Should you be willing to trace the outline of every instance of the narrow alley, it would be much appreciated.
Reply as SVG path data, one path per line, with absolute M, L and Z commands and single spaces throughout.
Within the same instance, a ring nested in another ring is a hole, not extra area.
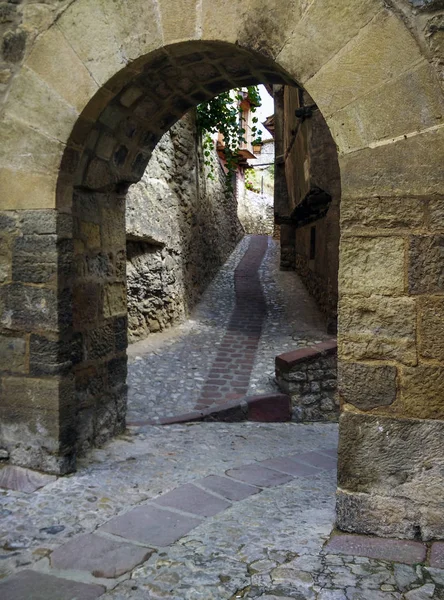
M 304 289 L 293 274 L 278 271 L 277 243 L 263 235 L 244 238 L 205 294 L 189 321 L 169 332 L 130 347 L 129 391 L 130 395 L 128 431 L 80 460 L 76 474 L 61 478 L 36 473 L 24 480 L 16 468 L 18 490 L 0 492 L 0 537 L 5 540 L 0 555 L 0 597 L 10 600 L 57 600 L 102 598 L 108 600 L 233 600 L 241 597 L 253 600 L 371 600 L 444 598 L 444 568 L 440 544 L 434 544 L 429 555 L 425 543 L 334 534 L 337 438 L 336 423 L 191 423 L 163 426 L 152 424 L 155 418 L 179 415 L 200 406 L 222 402 L 224 396 L 276 392 L 273 367 L 275 354 L 326 340 L 321 317 Z M 255 301 L 246 312 L 243 302 L 253 292 Z
M 279 354 L 328 339 L 323 318 L 312 299 L 298 278 L 292 273 L 279 271 L 279 244 L 271 238 L 266 236 L 245 236 L 206 291 L 190 319 L 182 325 L 129 346 L 129 401 L 128 420 L 130 424 L 165 417 L 171 417 L 188 413 L 194 410 L 241 397 L 279 392 L 274 380 L 274 359 Z

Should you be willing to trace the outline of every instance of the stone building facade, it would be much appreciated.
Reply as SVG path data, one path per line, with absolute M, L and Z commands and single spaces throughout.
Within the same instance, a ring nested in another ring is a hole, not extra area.
M 267 137 L 266 139 L 262 139 L 262 141 L 257 152 L 255 151 L 256 161 L 250 161 L 249 163 L 251 167 L 259 169 L 265 169 L 271 165 L 274 165 L 275 153 L 275 148 L 274 139 L 271 137 Z
M 237 216 L 237 205 L 235 196 L 227 194 L 225 176 L 215 152 L 210 174 L 204 163 L 200 141 L 196 126 L 195 114 L 192 110 L 169 130 L 160 140 L 140 181 L 129 189 L 126 202 L 128 323 L 130 342 L 142 338 L 152 332 L 160 331 L 184 318 L 190 311 L 209 282 L 243 235 L 243 231 Z
M 341 186 L 337 149 L 325 119 L 311 97 L 306 92 L 296 88 L 287 86 L 276 93 L 282 96 L 275 119 L 275 126 L 282 128 L 282 168 L 279 175 L 283 180 L 280 185 L 284 190 L 286 205 L 284 209 L 282 200 L 277 220 L 283 229 L 282 244 L 282 267 L 298 273 L 326 316 L 327 326 L 331 332 L 336 332 L 338 293 L 339 236 L 340 229 L 339 220 Z
M 125 429 L 126 309 L 124 198 L 130 185 L 141 179 L 153 149 L 165 131 L 192 106 L 232 86 L 258 83 L 303 86 L 322 112 L 337 146 L 341 178 L 338 329 L 339 388 L 341 403 L 337 523 L 344 530 L 421 539 L 444 538 L 443 496 L 444 376 L 444 269 L 441 250 L 444 233 L 443 12 L 441 0 L 383 0 L 269 3 L 262 0 L 143 0 L 107 2 L 84 0 L 47 0 L 44 4 L 28 1 L 11 5 L 2 20 L 0 203 L 2 235 L 0 301 L 1 370 L 0 445 L 8 450 L 11 462 L 62 474 L 75 468 L 76 453 L 86 444 L 97 444 Z

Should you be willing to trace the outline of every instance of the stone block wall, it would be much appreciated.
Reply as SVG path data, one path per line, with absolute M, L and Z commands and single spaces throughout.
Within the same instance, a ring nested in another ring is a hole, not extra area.
M 401 197 L 354 198 L 343 202 L 341 210 L 342 230 L 342 255 L 339 284 L 341 290 L 338 346 L 341 358 L 338 370 L 338 389 L 344 412 L 340 419 L 341 439 L 339 451 L 340 478 L 337 498 L 338 526 L 349 531 L 372 532 L 388 536 L 424 539 L 441 538 L 444 534 L 442 515 L 442 451 L 438 447 L 444 431 L 444 406 L 442 395 L 444 381 L 442 314 L 443 273 L 442 248 L 442 197 L 420 197 L 412 193 Z
M 155 315 L 161 328 L 189 309 L 238 241 L 241 231 L 236 215 L 236 203 L 226 197 L 221 178 L 219 188 L 195 167 L 202 161 L 196 143 L 194 121 L 190 116 L 163 140 L 151 167 L 157 177 L 145 178 L 140 185 L 143 191 L 131 190 L 128 201 L 127 228 L 129 239 L 125 233 L 125 194 L 95 192 L 80 188 L 75 191 L 70 213 L 48 209 L 0 212 L 0 356 L 1 368 L 0 391 L 0 429 L 1 447 L 8 452 L 11 462 L 55 473 L 64 473 L 73 469 L 76 455 L 124 430 L 126 405 L 127 287 L 127 249 L 131 309 L 138 297 L 132 292 L 135 279 L 142 286 L 136 267 L 140 264 L 153 299 L 157 290 L 166 296 L 173 285 L 173 291 Z M 147 196 L 144 186 L 150 186 L 158 195 Z M 149 332 L 146 319 L 138 334 Z M 170 150 L 163 151 L 163 144 L 169 144 Z
M 292 405 L 292 419 L 297 422 L 324 421 L 337 421 L 339 414 L 339 402 L 337 396 L 337 345 L 335 340 L 321 343 L 312 346 L 283 354 L 276 357 L 275 363 L 276 371 L 276 380 L 281 391 L 291 396 Z
M 289 214 L 301 202 L 311 189 L 319 187 L 333 197 L 327 215 L 307 224 L 296 222 L 292 233 L 294 249 L 294 268 L 327 317 L 332 332 L 336 330 L 338 293 L 339 235 L 339 211 L 341 190 L 337 148 L 324 118 L 319 110 L 315 108 L 310 116 L 303 121 L 295 117 L 295 111 L 303 105 L 314 106 L 314 101 L 306 92 L 302 94 L 293 88 L 287 86 L 285 90 L 284 103 L 285 133 L 285 168 L 289 199 Z
M 72 215 L 60 214 L 53 210 L 0 211 L 0 375 L 0 447 L 5 450 L 13 463 L 58 473 L 71 470 L 73 466 L 76 440 L 75 413 L 75 379 L 71 368 L 82 358 L 82 341 L 72 329 L 73 315 L 69 292 L 58 293 L 67 289 L 74 270 L 73 260 Z
M 0 2 L 0 98 L 7 89 L 14 75 L 20 70 L 21 62 L 25 55 L 26 46 L 33 41 L 46 21 L 50 22 L 56 15 L 56 3 L 52 1 L 53 7 L 49 1 L 45 6 L 41 3 L 29 6 L 26 0 L 24 2 L 11 0 Z M 61 5 L 66 5 L 66 1 L 62 0 Z
M 126 400 L 126 366 L 127 326 L 125 229 L 125 197 L 111 194 L 97 193 L 78 190 L 73 197 L 74 274 L 72 292 L 73 318 L 73 330 L 79 345 L 81 361 L 73 368 L 77 400 L 77 450 L 81 452 L 93 445 L 101 444 L 114 435 L 123 431 L 125 424 Z
M 236 245 L 243 233 L 237 214 L 237 205 L 235 197 L 226 193 L 225 176 L 219 164 L 216 152 L 213 158 L 212 173 L 214 179 L 208 178 L 209 168 L 204 164 L 200 139 L 196 129 L 195 112 L 191 111 L 171 128 L 162 138 L 155 149 L 141 181 L 131 187 L 127 196 L 126 220 L 127 242 L 128 319 L 130 341 L 142 338 L 152 332 L 160 331 L 184 318 L 191 310 L 208 284 Z

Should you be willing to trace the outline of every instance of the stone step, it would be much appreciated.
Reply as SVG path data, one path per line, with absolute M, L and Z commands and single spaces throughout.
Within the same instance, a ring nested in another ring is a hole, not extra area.
M 93 600 L 101 595 L 106 591 L 103 586 L 78 582 L 45 574 L 30 570 L 24 570 L 0 582 L 0 598 L 7 600 L 73 600 L 77 599 L 86 600 Z
M 380 538 L 362 535 L 342 534 L 344 535 L 334 535 L 329 541 L 324 548 L 324 552 L 328 554 L 344 554 L 352 556 L 360 556 L 388 561 L 413 565 L 413 564 L 426 562 L 427 549 L 426 545 L 420 542 L 405 540 L 386 538 Z

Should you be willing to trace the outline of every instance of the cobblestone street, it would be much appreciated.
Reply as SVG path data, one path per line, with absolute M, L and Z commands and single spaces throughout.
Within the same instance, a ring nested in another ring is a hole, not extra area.
M 274 381 L 274 359 L 278 354 L 327 339 L 324 322 L 312 299 L 294 273 L 279 271 L 279 245 L 267 236 L 245 236 L 209 287 L 187 322 L 164 333 L 154 335 L 144 341 L 133 344 L 129 349 L 129 403 L 128 422 L 138 422 L 157 417 L 170 417 L 192 411 L 196 408 L 246 395 L 273 393 L 279 390 Z M 262 287 L 261 305 L 257 304 L 253 316 L 250 290 L 254 290 L 256 298 Z M 250 325 L 256 331 L 241 332 L 248 318 L 257 320 Z M 246 281 L 242 289 L 242 280 Z M 222 385 L 216 383 L 218 378 Z
M 294 274 L 279 272 L 277 246 L 269 238 L 245 238 L 207 291 L 188 323 L 130 348 L 130 423 L 125 434 L 80 459 L 77 472 L 62 478 L 31 473 L 16 467 L 1 471 L 11 490 L 0 490 L 0 598 L 7 600 L 87 600 L 100 597 L 106 600 L 231 600 L 242 598 L 253 600 L 444 600 L 444 544 L 338 534 L 334 532 L 337 440 L 337 424 L 263 423 L 190 423 L 165 427 L 147 424 L 151 417 L 185 413 L 203 402 L 217 360 L 225 358 L 219 342 L 231 343 L 247 321 L 238 353 L 252 346 L 244 365 L 251 379 L 242 383 L 241 393 L 255 394 L 276 391 L 273 376 L 275 355 L 324 340 L 322 320 Z M 259 281 L 264 295 L 249 316 L 239 315 L 242 292 L 260 294 Z
M 0 597 L 10 600 L 80 600 L 99 597 L 109 600 L 230 600 L 241 598 L 269 600 L 371 600 L 443 598 L 444 568 L 442 546 L 434 543 L 427 563 L 425 544 L 349 536 L 334 537 L 325 548 L 334 526 L 335 464 L 337 426 L 333 424 L 306 425 L 293 423 L 263 424 L 245 422 L 233 424 L 213 423 L 130 428 L 127 434 L 92 452 L 79 466 L 77 474 L 52 481 L 32 493 L 4 491 L 1 495 Z

